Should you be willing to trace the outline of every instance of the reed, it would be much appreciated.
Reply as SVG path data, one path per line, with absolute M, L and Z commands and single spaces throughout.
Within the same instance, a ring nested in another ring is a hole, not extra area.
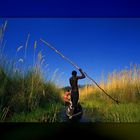
M 115 104 L 107 97 L 94 85 L 86 85 L 85 87 L 81 88 L 80 89 L 80 100 L 83 106 L 88 110 L 90 110 L 90 112 L 87 111 L 87 116 L 93 119 L 94 122 L 99 116 L 101 117 L 100 120 L 102 122 L 139 122 L 140 120 L 138 116 L 140 115 L 139 106 L 140 108 L 139 100 L 140 102 L 140 69 L 139 65 L 134 64 L 132 65 L 131 63 L 130 68 L 119 71 L 115 71 L 108 75 L 108 76 L 105 82 L 103 79 L 100 83 L 100 86 L 109 94 L 116 99 L 120 101 L 120 104 L 118 105 Z
M 139 99 L 140 91 L 140 69 L 138 65 L 131 65 L 129 69 L 125 70 L 122 70 L 117 72 L 115 71 L 111 74 L 109 74 L 107 79 L 105 83 L 105 81 L 101 81 L 100 84 L 100 86 L 112 96 L 115 98 L 116 98 L 121 102 L 138 102 L 140 98 Z M 109 100 L 95 85 L 86 85 L 86 86 L 80 89 L 81 97 L 81 98 L 90 97 L 91 97 L 95 95 L 99 96 L 104 100 L 110 101 Z M 85 96 L 85 92 L 87 95 L 89 96 Z
M 1 50 L 0 53 L 0 118 L 2 122 L 5 121 L 22 121 L 24 116 L 25 121 L 42 121 L 38 119 L 43 115 L 39 116 L 43 111 L 47 110 L 47 114 L 49 113 L 50 114 L 46 116 L 45 114 L 45 119 L 49 116 L 53 119 L 46 120 L 46 122 L 49 121 L 53 122 L 57 121 L 57 114 L 59 111 L 61 103 L 60 93 L 62 92 L 60 88 L 59 88 L 51 81 L 44 79 L 44 76 L 42 72 L 41 65 L 45 67 L 44 65 L 45 61 L 44 56 L 42 56 L 42 51 L 38 51 L 38 57 L 37 61 L 35 58 L 37 43 L 37 41 L 34 41 L 33 62 L 33 66 L 25 68 L 25 65 L 28 61 L 26 53 L 27 53 L 27 48 L 30 47 L 28 41 L 29 43 L 30 34 L 28 34 L 25 45 L 24 56 L 18 56 L 20 51 L 22 51 L 24 47 L 21 45 L 17 48 L 16 53 L 16 58 L 13 60 L 8 60 L 5 54 L 1 54 L 2 52 Z M 7 23 L 5 23 L 0 29 L 0 39 L 2 45 L 3 43 L 4 33 Z M 0 46 L 0 50 L 4 47 Z M 54 106 L 50 106 L 48 105 L 54 104 Z M 57 103 L 58 101 L 60 104 L 59 106 Z M 34 116 L 38 116 L 37 118 Z M 34 117 L 35 119 L 32 118 Z

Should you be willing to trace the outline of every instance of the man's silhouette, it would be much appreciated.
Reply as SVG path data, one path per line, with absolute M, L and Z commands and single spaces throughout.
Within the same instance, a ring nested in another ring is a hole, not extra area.
M 71 94 L 72 108 L 73 108 L 71 114 L 71 116 L 74 112 L 75 114 L 77 110 L 77 106 L 79 98 L 79 93 L 78 84 L 78 80 L 81 79 L 85 78 L 85 74 L 83 73 L 82 69 L 79 69 L 79 70 L 81 74 L 81 76 L 77 76 L 77 72 L 76 71 L 72 71 L 72 76 L 69 80 L 71 87 Z

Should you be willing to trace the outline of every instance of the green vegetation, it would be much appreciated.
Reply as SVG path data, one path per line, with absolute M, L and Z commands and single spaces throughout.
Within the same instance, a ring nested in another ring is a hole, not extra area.
M 113 104 L 109 105 L 109 104 L 103 101 L 97 101 L 95 97 L 92 101 L 86 101 L 82 103 L 82 105 L 85 110 L 86 117 L 91 119 L 92 122 L 140 122 L 140 117 L 139 119 L 140 112 L 139 107 L 140 109 L 140 104 L 132 103 L 120 103 L 119 105 L 115 104 Z
M 14 113 L 14 114 L 11 119 L 11 120 L 8 121 L 13 122 L 60 122 L 59 114 L 61 107 L 62 109 L 62 104 L 60 103 L 54 103 L 52 104 L 48 104 L 42 108 L 43 107 L 39 107 L 33 111 L 28 113 L 24 112 L 18 113 Z
M 43 73 L 41 70 L 41 66 L 43 58 L 41 52 L 39 52 L 37 57 L 38 57 L 36 62 L 35 59 L 36 61 L 35 52 L 37 43 L 35 40 L 35 43 L 33 47 L 34 49 L 34 56 L 33 60 L 34 64 L 32 67 L 28 68 L 25 69 L 26 59 L 26 53 L 28 45 L 28 41 L 30 36 L 28 35 L 26 42 L 25 49 L 24 51 L 25 57 L 18 60 L 16 58 L 13 60 L 9 61 L 6 57 L 6 56 L 3 52 L 3 50 L 5 46 L 3 46 L 3 41 L 4 33 L 6 28 L 7 22 L 5 22 L 5 24 L 1 26 L 0 31 L 0 65 L 0 120 L 1 122 L 5 121 L 24 122 L 55 122 L 59 120 L 58 115 L 61 108 L 62 104 L 61 96 L 62 90 L 53 83 L 52 81 L 48 80 L 48 81 L 43 78 Z M 17 58 L 18 53 L 23 47 L 20 46 L 17 50 L 16 55 Z
M 92 85 L 93 86 L 86 86 L 80 89 L 80 95 L 81 93 L 80 99 L 82 103 L 83 107 L 86 111 L 85 112 L 89 119 L 90 117 L 94 123 L 95 121 L 106 122 L 140 122 L 140 117 L 139 119 L 140 111 L 140 84 L 140 69 L 137 65 L 132 65 L 131 64 L 130 69 L 117 72 L 114 72 L 108 76 L 107 82 L 101 81 L 100 86 L 108 92 L 108 94 L 109 94 L 120 102 L 118 106 L 114 101 L 113 101 L 109 98 L 96 87 Z

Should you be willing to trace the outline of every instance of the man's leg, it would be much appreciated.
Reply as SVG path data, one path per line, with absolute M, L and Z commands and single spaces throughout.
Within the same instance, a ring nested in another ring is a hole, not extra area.
M 77 113 L 77 106 L 79 98 L 79 93 L 77 92 L 71 92 L 71 96 L 72 106 L 73 109 L 71 110 L 71 114 L 76 113 Z
M 77 113 L 77 107 L 79 96 L 79 95 L 80 94 L 76 93 L 73 98 L 73 101 L 74 113 Z

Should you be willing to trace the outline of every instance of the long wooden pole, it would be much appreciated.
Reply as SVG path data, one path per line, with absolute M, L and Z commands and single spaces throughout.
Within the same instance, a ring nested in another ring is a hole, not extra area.
M 72 61 L 65 56 L 59 51 L 50 44 L 42 39 L 40 39 L 40 41 L 47 45 L 47 46 L 53 50 L 58 54 L 64 59 L 67 61 L 77 69 L 79 70 L 80 67 L 79 67 Z M 87 73 L 83 71 L 87 78 L 88 78 L 101 90 L 103 90 L 101 91 L 107 95 L 107 96 L 118 104 L 119 104 L 119 101 L 116 100 L 108 94 L 105 90 L 100 87 L 94 79 L 90 77 Z

